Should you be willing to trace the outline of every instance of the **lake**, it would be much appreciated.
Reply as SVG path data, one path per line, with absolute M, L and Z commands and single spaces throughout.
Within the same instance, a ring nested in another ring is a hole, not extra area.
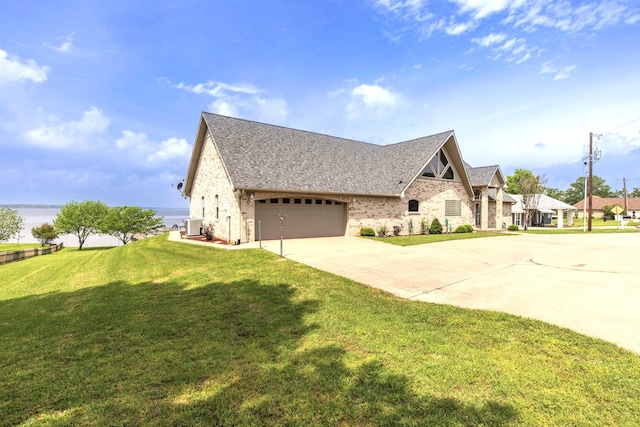
M 44 223 L 52 223 L 59 212 L 61 208 L 46 208 L 28 207 L 26 208 L 14 208 L 23 219 L 23 227 L 21 231 L 19 239 L 15 238 L 8 241 L 11 243 L 40 243 L 31 234 L 31 229 Z M 171 227 L 174 225 L 183 226 L 183 221 L 189 217 L 189 208 L 151 208 L 156 211 L 158 217 L 163 217 L 164 226 Z M 118 246 L 121 242 L 113 236 L 90 235 L 85 242 L 84 247 Z M 61 242 L 66 246 L 71 247 L 79 247 L 77 236 L 71 235 L 61 235 L 56 241 L 56 243 Z

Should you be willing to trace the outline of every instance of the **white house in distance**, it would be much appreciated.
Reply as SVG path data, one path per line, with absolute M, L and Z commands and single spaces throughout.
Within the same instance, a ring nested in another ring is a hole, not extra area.
M 557 228 L 563 228 L 564 224 L 564 212 L 567 211 L 567 225 L 572 227 L 574 215 L 577 213 L 577 208 L 573 206 L 543 194 L 539 194 L 535 196 L 538 200 L 535 207 L 529 209 L 530 226 L 540 226 L 551 225 L 553 216 L 557 214 Z M 516 201 L 511 211 L 512 219 L 512 223 L 523 227 L 525 219 L 524 210 L 522 200 L 522 195 L 514 195 L 510 194 L 508 195 Z
M 454 132 L 450 131 L 384 146 L 213 114 L 204 112 L 201 117 L 183 190 L 190 199 L 191 234 L 198 221 L 213 224 L 215 237 L 234 243 L 241 243 L 279 238 L 282 224 L 284 238 L 358 235 L 361 228 L 384 225 L 400 234 L 419 233 L 421 221 L 430 224 L 435 217 L 444 225 L 448 223 L 452 230 L 463 224 L 471 224 L 480 229 L 501 228 L 510 224 L 512 199 L 505 199 L 505 180 L 498 166 L 474 168 L 464 162 Z

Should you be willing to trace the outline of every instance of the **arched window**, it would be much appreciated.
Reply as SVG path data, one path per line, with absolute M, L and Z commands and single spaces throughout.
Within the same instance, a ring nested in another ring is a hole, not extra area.
M 408 211 L 411 212 L 419 212 L 419 201 L 414 199 L 410 199 L 408 203 Z
M 203 196 L 202 195 L 201 199 L 202 215 L 203 220 L 205 217 L 205 197 Z
M 219 199 L 218 195 L 215 195 L 215 207 L 216 211 L 215 218 L 217 221 L 219 218 Z

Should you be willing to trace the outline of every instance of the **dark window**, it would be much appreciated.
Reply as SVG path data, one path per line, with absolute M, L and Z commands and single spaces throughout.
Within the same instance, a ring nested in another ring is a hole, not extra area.
M 262 204 L 266 203 L 266 200 L 265 199 L 260 199 L 262 200 L 258 200 L 258 203 L 264 203 Z
M 443 179 L 452 180 L 454 179 L 454 173 L 452 168 L 450 167 L 448 167 L 445 172 L 442 176 Z
M 325 200 L 325 204 L 327 205 L 331 205 L 332 203 L 332 201 L 330 200 Z
M 322 200 L 320 199 L 316 199 L 315 202 L 316 205 L 318 205 L 322 204 Z
M 414 199 L 408 201 L 408 211 L 411 212 L 419 212 L 419 201 Z
M 294 199 L 294 204 L 301 204 L 302 202 L 302 200 L 300 199 Z
M 341 205 L 341 202 L 335 202 L 335 205 Z
M 283 198 L 282 200 L 283 204 L 290 204 L 290 199 L 288 198 Z
M 273 199 L 270 199 L 270 203 L 275 204 L 277 204 L 279 199 L 275 198 L 271 198 Z
M 305 199 L 305 204 L 312 204 L 312 199 Z

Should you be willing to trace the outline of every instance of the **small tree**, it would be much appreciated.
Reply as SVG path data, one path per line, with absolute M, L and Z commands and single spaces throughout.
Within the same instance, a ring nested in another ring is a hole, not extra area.
M 522 202 L 522 206 L 525 215 L 524 228 L 526 231 L 530 222 L 530 212 L 537 209 L 544 185 L 546 183 L 546 179 L 539 176 L 523 176 L 518 183 Z
M 148 234 L 164 226 L 162 217 L 156 217 L 156 211 L 151 209 L 144 209 L 134 206 L 109 207 L 104 219 L 100 224 L 99 230 L 101 234 L 111 235 L 119 240 L 124 244 L 129 243 L 135 234 Z
M 40 242 L 42 246 L 50 245 L 59 235 L 54 226 L 48 223 L 44 223 L 37 227 L 32 227 L 31 232 L 32 236 Z
M 23 218 L 19 216 L 18 212 L 12 209 L 8 208 L 0 208 L 0 242 L 5 242 L 15 236 L 19 235 L 23 225 Z
M 102 224 L 107 214 L 109 209 L 105 203 L 99 201 L 87 200 L 88 201 L 78 202 L 73 201 L 64 205 L 56 217 L 53 224 L 57 232 L 61 234 L 73 234 L 78 238 L 79 246 L 79 250 L 81 250 L 88 236 L 95 233 L 99 233 L 103 225 Z
M 429 229 L 429 233 L 432 234 L 441 234 L 443 230 L 443 228 L 440 222 L 437 218 L 434 218 Z

